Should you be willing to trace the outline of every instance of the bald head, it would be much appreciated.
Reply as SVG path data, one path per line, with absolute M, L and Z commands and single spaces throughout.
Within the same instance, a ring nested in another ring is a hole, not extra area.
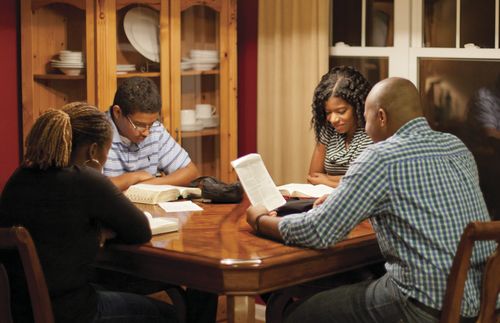
M 366 117 L 373 117 L 369 125 L 368 119 L 366 128 L 367 132 L 372 138 L 375 141 L 383 140 L 393 135 L 399 128 L 412 119 L 423 116 L 423 113 L 418 90 L 409 80 L 396 77 L 392 77 L 379 82 L 372 88 L 366 100 L 365 109 Z

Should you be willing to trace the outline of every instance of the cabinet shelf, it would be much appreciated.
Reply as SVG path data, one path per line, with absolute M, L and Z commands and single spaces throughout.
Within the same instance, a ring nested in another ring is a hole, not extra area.
M 207 128 L 209 129 L 205 129 L 198 131 L 182 131 L 182 138 L 191 138 L 207 136 L 215 136 L 220 134 L 220 132 L 218 128 Z
M 116 77 L 118 78 L 122 78 L 141 77 L 160 77 L 160 72 L 134 72 L 132 73 L 128 72 L 130 73 L 119 74 L 117 73 Z
M 80 75 L 72 76 L 74 75 L 56 74 L 33 74 L 34 80 L 83 80 L 86 78 L 85 75 Z
M 180 74 L 183 76 L 188 76 L 205 75 L 217 75 L 221 72 L 218 70 L 208 70 L 204 71 L 194 70 L 190 70 L 188 71 L 184 71 Z

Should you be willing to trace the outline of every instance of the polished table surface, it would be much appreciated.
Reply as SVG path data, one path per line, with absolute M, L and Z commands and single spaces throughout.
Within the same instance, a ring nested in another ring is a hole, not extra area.
M 103 267 L 147 278 L 190 287 L 215 293 L 227 295 L 228 322 L 253 322 L 255 295 L 289 286 L 380 261 L 382 259 L 374 233 L 369 223 L 364 222 L 357 226 L 345 240 L 328 249 L 320 250 L 287 246 L 281 243 L 258 237 L 252 231 L 245 219 L 245 212 L 249 204 L 246 200 L 239 204 L 198 204 L 205 210 L 197 212 L 167 213 L 157 205 L 136 204 L 142 209 L 156 216 L 177 217 L 179 221 L 179 232 L 154 236 L 150 242 L 140 245 L 108 244 L 100 251 L 96 265 Z

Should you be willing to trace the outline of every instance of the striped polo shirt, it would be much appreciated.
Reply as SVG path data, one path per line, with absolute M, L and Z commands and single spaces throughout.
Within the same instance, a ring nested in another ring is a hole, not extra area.
M 490 220 L 479 185 L 477 168 L 472 154 L 458 138 L 450 134 L 433 131 L 424 117 L 410 120 L 388 139 L 369 146 L 351 165 L 339 185 L 322 205 L 306 213 L 289 215 L 280 222 L 279 229 L 285 243 L 321 248 L 325 248 L 345 238 L 356 225 L 367 218 L 371 218 L 381 251 L 385 258 L 387 273 L 404 294 L 432 308 L 441 309 L 448 276 L 463 230 L 469 222 Z M 494 251 L 495 243 L 482 241 L 475 244 L 464 292 L 461 314 L 467 317 L 478 315 L 482 273 L 488 256 Z
M 158 172 L 162 172 L 169 174 L 187 166 L 191 161 L 188 154 L 170 135 L 160 122 L 155 122 L 150 129 L 150 133 L 141 143 L 127 143 L 123 142 L 117 128 L 112 119 L 109 110 L 107 114 L 113 129 L 113 138 L 111 148 L 108 154 L 108 158 L 103 170 L 104 175 L 111 177 L 119 176 L 127 172 L 144 171 L 154 175 Z
M 326 173 L 330 175 L 344 175 L 346 172 L 349 166 L 360 154 L 369 145 L 373 143 L 362 127 L 357 129 L 351 142 L 346 149 L 346 135 L 338 133 L 328 122 L 321 130 L 320 135 L 319 142 L 325 146 L 325 151 L 324 168 Z

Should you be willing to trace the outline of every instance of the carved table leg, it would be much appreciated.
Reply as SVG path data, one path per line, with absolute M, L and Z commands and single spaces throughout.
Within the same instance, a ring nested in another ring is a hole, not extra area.
M 227 315 L 229 323 L 255 323 L 255 296 L 241 296 L 227 295 Z

